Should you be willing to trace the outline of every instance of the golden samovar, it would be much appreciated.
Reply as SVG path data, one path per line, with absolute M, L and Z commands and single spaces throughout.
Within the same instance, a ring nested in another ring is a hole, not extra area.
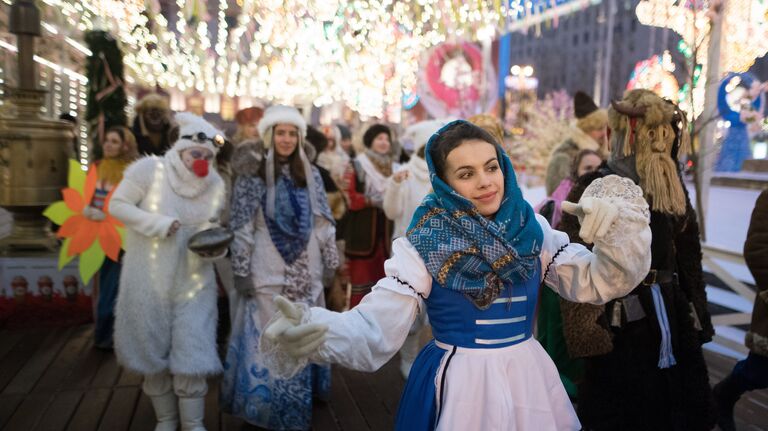
M 11 235 L 0 242 L 0 249 L 6 252 L 16 250 L 53 250 L 57 243 L 42 212 L 50 203 L 61 199 L 60 191 L 67 183 L 67 161 L 73 152 L 74 129 L 70 123 L 44 118 L 40 114 L 46 92 L 37 88 L 38 72 L 34 58 L 34 38 L 40 36 L 40 13 L 32 0 L 16 0 L 11 7 L 9 31 L 17 35 L 18 55 L 18 89 L 6 86 L 4 102 L 13 105 L 10 116 L 0 117 L 0 204 L 13 215 L 14 223 Z

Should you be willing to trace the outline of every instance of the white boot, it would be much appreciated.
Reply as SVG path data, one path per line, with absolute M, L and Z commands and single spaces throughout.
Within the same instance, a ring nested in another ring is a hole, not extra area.
M 156 416 L 158 422 L 155 428 L 155 431 L 176 431 L 179 423 L 178 398 L 172 390 L 162 395 L 150 397 Z
M 205 397 L 199 397 L 189 398 L 183 397 L 179 399 L 179 408 L 181 423 L 181 427 L 182 431 L 206 431 L 203 422 L 205 407 Z

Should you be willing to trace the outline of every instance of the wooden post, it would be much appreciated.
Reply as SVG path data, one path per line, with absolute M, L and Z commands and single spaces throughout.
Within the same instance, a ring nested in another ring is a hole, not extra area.
M 714 160 L 714 138 L 716 123 L 714 119 L 718 115 L 717 108 L 717 96 L 720 77 L 720 69 L 722 30 L 722 25 L 727 8 L 724 1 L 718 18 L 711 21 L 711 25 L 707 58 L 707 66 L 704 108 L 698 120 L 705 122 L 701 135 L 696 168 L 696 187 L 697 191 L 696 206 L 702 241 L 706 241 L 706 216 L 708 205 L 709 190 Z
M 601 77 L 602 81 L 602 87 L 600 93 L 600 106 L 608 106 L 611 96 L 610 91 L 611 71 L 613 60 L 612 56 L 614 32 L 614 26 L 616 11 L 616 0 L 607 0 L 607 15 L 606 28 L 604 33 L 605 37 L 605 49 L 602 56 L 603 68 Z

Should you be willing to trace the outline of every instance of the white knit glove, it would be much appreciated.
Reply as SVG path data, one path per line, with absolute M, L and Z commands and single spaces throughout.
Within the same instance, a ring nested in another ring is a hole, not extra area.
M 578 217 L 581 224 L 579 235 L 586 243 L 594 243 L 595 240 L 603 237 L 608 233 L 611 226 L 618 215 L 619 209 L 616 205 L 605 199 L 594 197 L 583 197 L 578 204 L 566 201 L 562 202 L 561 207 L 563 211 Z
M 92 221 L 103 221 L 106 217 L 105 213 L 101 210 L 95 207 L 91 206 L 86 206 L 82 212 L 83 216 Z
M 305 309 L 281 296 L 276 296 L 274 302 L 281 315 L 267 326 L 263 334 L 264 337 L 278 345 L 287 355 L 295 359 L 302 359 L 315 353 L 324 342 L 328 327 L 324 325 L 308 323 L 301 323 L 304 316 Z

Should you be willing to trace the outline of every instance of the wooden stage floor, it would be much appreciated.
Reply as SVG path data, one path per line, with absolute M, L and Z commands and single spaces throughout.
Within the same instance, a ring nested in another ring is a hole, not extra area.
M 152 430 L 155 422 L 151 404 L 140 388 L 141 378 L 120 369 L 113 354 L 92 348 L 92 324 L 77 327 L 53 329 L 0 330 L 0 429 L 11 431 L 54 431 L 58 430 L 91 431 Z M 327 403 L 316 403 L 313 412 L 313 430 L 323 431 L 340 430 L 392 430 L 397 406 L 404 382 L 399 373 L 397 357 L 376 373 L 362 373 L 334 367 L 331 400 Z M 742 398 L 736 408 L 737 422 L 740 430 L 768 430 L 768 391 L 756 391 Z M 206 426 L 209 431 L 257 429 L 220 412 L 218 406 L 218 382 L 212 379 L 206 406 Z M 734 363 L 732 359 L 705 351 L 712 381 L 717 382 L 729 372 Z

